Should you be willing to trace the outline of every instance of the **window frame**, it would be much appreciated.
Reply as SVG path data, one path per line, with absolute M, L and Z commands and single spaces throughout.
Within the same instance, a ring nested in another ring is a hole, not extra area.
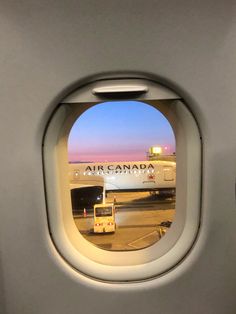
M 196 237 L 200 223 L 201 177 L 201 138 L 198 126 L 193 116 L 181 98 L 173 92 L 165 87 L 152 81 L 141 79 L 123 79 L 119 80 L 104 80 L 91 83 L 77 90 L 62 101 L 51 119 L 46 130 L 43 145 L 43 156 L 47 206 L 50 234 L 57 249 L 67 262 L 77 270 L 87 275 L 101 280 L 121 282 L 145 280 L 152 277 L 160 275 L 173 267 L 185 256 L 192 246 Z M 149 247 L 136 251 L 121 252 L 104 250 L 95 246 L 84 238 L 79 232 L 76 226 L 72 215 L 67 165 L 68 161 L 67 141 L 72 125 L 84 111 L 99 103 L 113 100 L 130 100 L 141 101 L 151 105 L 164 114 L 172 126 L 176 139 L 176 211 L 175 218 L 170 229 L 163 239 Z M 133 94 L 117 94 L 117 88 L 115 94 L 96 94 L 96 90 L 108 87 L 112 90 L 112 86 L 121 86 L 127 87 L 134 86 L 145 86 L 145 92 Z

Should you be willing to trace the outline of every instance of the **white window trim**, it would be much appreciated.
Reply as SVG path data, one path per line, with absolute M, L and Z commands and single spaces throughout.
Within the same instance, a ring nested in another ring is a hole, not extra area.
M 89 276 L 108 281 L 129 281 L 144 280 L 161 274 L 171 269 L 185 256 L 190 249 L 196 237 L 200 222 L 201 171 L 201 141 L 199 131 L 195 119 L 179 97 L 168 89 L 151 81 L 136 79 L 132 80 L 110 80 L 92 83 L 78 90 L 62 101 L 52 118 L 45 133 L 43 154 L 44 161 L 47 207 L 50 232 L 54 243 L 57 249 L 67 262 L 77 270 Z M 168 118 L 174 130 L 176 138 L 177 173 L 176 194 L 176 211 L 175 218 L 170 229 L 163 239 L 149 247 L 137 251 L 119 252 L 103 250 L 91 244 L 79 233 L 72 215 L 67 166 L 68 162 L 67 139 L 71 127 L 75 119 L 92 105 L 104 101 L 104 97 L 101 101 L 98 94 L 91 92 L 98 88 L 115 85 L 118 81 L 120 85 L 130 85 L 140 83 L 148 89 L 145 95 L 140 95 L 132 99 L 146 102 L 154 106 Z

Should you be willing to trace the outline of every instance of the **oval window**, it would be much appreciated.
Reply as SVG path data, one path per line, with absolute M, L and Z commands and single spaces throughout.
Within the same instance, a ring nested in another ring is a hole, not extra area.
M 89 276 L 103 280 L 119 282 L 126 281 L 143 280 L 162 274 L 175 266 L 190 251 L 199 229 L 200 219 L 201 177 L 201 139 L 196 121 L 180 97 L 169 89 L 152 81 L 141 79 L 116 79 L 96 81 L 80 88 L 62 100 L 48 123 L 43 143 L 43 154 L 47 205 L 50 234 L 57 250 L 72 267 Z
M 141 249 L 149 246 L 160 240 L 168 231 L 174 219 L 175 205 L 176 170 L 175 139 L 172 127 L 162 113 L 155 108 L 143 102 L 133 101 L 112 101 L 98 104 L 85 111 L 76 121 L 71 128 L 68 139 L 68 154 L 70 187 L 72 208 L 75 224 L 84 238 L 100 248 L 116 251 L 125 251 Z

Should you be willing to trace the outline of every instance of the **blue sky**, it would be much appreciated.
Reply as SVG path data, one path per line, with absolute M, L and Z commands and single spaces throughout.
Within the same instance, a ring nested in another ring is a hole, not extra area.
M 136 101 L 115 101 L 101 103 L 85 111 L 75 122 L 70 132 L 68 142 L 68 157 L 69 161 L 88 161 L 95 162 L 118 161 L 129 161 L 146 160 L 146 154 L 150 146 L 159 145 L 165 148 L 165 153 L 173 153 L 175 150 L 175 138 L 171 126 L 165 117 L 155 108 L 145 103 Z

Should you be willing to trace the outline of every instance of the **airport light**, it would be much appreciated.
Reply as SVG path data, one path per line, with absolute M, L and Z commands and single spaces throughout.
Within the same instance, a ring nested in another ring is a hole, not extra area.
M 149 151 L 151 155 L 161 155 L 162 153 L 162 148 L 159 146 L 154 146 L 150 148 Z

